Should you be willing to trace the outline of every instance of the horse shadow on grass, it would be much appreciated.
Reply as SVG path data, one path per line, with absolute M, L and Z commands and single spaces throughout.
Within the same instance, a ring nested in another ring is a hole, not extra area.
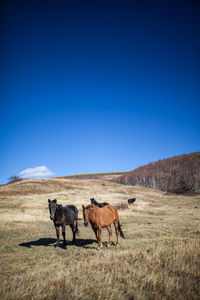
M 32 248 L 32 246 L 42 246 L 47 247 L 56 246 L 56 242 L 57 240 L 53 238 L 41 238 L 37 240 L 24 243 L 20 243 L 19 246 L 30 248 Z M 66 247 L 67 246 L 73 246 L 87 248 L 87 247 L 85 246 L 90 245 L 94 243 L 97 243 L 97 241 L 93 239 L 76 239 L 76 243 L 74 245 L 72 241 L 67 241 Z M 61 240 L 59 247 L 64 249 L 65 248 L 63 245 L 62 241 Z

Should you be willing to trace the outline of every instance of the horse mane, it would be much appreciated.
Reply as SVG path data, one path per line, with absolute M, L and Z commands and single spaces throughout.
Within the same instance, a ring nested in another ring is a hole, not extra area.
M 58 208 L 59 210 L 63 208 L 62 204 L 57 204 L 56 208 L 57 206 L 57 210 Z
M 90 205 L 85 206 L 85 210 L 86 209 L 94 208 L 96 206 L 94 205 L 88 204 Z

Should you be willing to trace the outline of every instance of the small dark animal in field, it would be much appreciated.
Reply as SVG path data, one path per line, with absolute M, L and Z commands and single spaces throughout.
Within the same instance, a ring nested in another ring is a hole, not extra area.
M 50 218 L 54 223 L 54 224 L 56 231 L 57 239 L 57 243 L 56 248 L 60 247 L 59 246 L 60 239 L 59 238 L 60 232 L 59 228 L 61 225 L 62 229 L 62 233 L 64 241 L 64 248 L 66 248 L 65 228 L 66 225 L 69 225 L 71 227 L 73 235 L 73 243 L 75 243 L 76 239 L 76 234 L 78 234 L 78 221 L 77 223 L 78 217 L 78 209 L 73 205 L 68 205 L 63 207 L 62 205 L 57 204 L 57 200 L 56 199 L 52 201 L 48 199 L 49 206 Z
M 117 210 L 114 206 L 108 205 L 101 207 L 101 208 L 97 206 L 91 205 L 86 206 L 82 205 L 83 212 L 84 224 L 86 227 L 90 221 L 90 223 L 95 234 L 97 239 L 98 245 L 98 250 L 102 249 L 101 234 L 102 228 L 107 228 L 109 235 L 109 241 L 107 246 L 110 247 L 112 243 L 112 233 L 111 224 L 114 223 L 117 240 L 116 246 L 117 245 L 119 245 L 119 233 L 122 238 L 124 238 L 124 235 L 122 231 Z
M 135 202 L 136 200 L 136 198 L 130 198 L 132 199 L 128 199 L 128 203 L 130 204 Z
M 99 206 L 97 207 L 102 207 L 106 205 L 108 205 L 110 204 L 106 202 L 100 203 L 98 202 L 93 198 L 90 199 L 92 205 Z

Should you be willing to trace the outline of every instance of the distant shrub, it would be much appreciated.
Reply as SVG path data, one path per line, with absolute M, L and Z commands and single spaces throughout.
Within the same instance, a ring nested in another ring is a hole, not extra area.
M 14 175 L 15 176 L 12 176 L 8 178 L 9 182 L 7 183 L 12 183 L 17 182 L 22 180 L 23 179 L 18 176 Z
M 128 203 L 124 202 L 122 202 L 114 206 L 119 210 L 120 209 L 125 210 L 123 209 L 128 209 Z

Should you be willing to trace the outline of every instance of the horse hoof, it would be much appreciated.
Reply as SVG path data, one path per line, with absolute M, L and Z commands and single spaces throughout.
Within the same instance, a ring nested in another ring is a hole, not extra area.
M 109 246 L 111 245 L 107 244 L 107 248 L 111 247 Z
M 96 249 L 99 251 L 102 249 L 99 247 Z

